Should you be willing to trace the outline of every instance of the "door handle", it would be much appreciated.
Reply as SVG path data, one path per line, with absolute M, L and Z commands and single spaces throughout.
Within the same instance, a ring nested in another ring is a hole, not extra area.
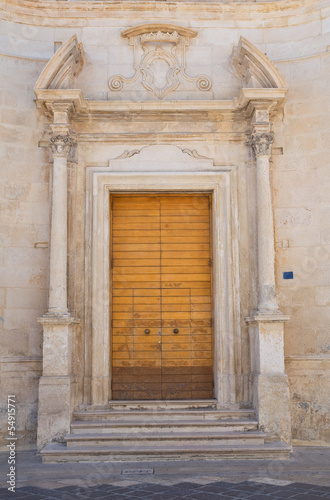
M 150 334 L 150 329 L 145 329 L 144 333 L 146 334 Z
M 173 330 L 174 334 L 178 334 L 179 332 L 179 328 L 178 330 L 177 328 Z

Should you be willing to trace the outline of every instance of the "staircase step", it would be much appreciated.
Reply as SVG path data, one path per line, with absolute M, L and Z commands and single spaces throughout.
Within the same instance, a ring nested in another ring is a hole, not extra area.
M 158 446 L 174 446 L 179 444 L 183 447 L 193 442 L 196 445 L 204 446 L 209 443 L 223 445 L 229 445 L 239 443 L 263 444 L 266 436 L 263 432 L 259 431 L 255 432 L 211 432 L 207 431 L 203 432 L 196 432 L 192 434 L 185 434 L 178 432 L 168 432 L 160 431 L 156 434 L 136 432 L 130 435 L 126 433 L 112 432 L 114 433 L 69 434 L 64 438 L 68 447 L 81 445 L 93 447 L 106 445 L 111 446 L 120 446 L 127 449 L 138 448 L 142 445 L 146 444 Z
M 141 400 L 133 401 L 129 400 L 125 401 L 126 400 L 115 401 L 111 400 L 108 405 L 110 409 L 126 410 L 143 409 L 173 409 L 192 409 L 194 410 L 204 408 L 216 408 L 217 401 L 214 399 L 210 399 L 204 400 Z
M 216 408 L 213 401 L 196 401 L 179 401 L 115 402 L 103 407 L 81 406 L 74 414 L 70 433 L 65 438 L 66 443 L 48 445 L 40 452 L 44 463 L 100 461 L 141 461 L 223 459 L 289 459 L 291 448 L 283 443 L 265 442 L 267 435 L 258 430 L 258 422 L 254 411 L 249 409 L 227 408 Z
M 220 445 L 208 443 L 202 447 L 193 443 L 183 445 L 179 443 L 170 446 L 140 445 L 138 448 L 132 449 L 123 448 L 122 444 L 119 446 L 111 446 L 111 448 L 106 446 L 98 447 L 93 449 L 89 446 L 76 446 L 68 447 L 64 444 L 48 444 L 41 452 L 43 463 L 88 462 L 110 461 L 117 462 L 148 462 L 153 461 L 176 460 L 181 461 L 190 460 L 249 459 L 284 460 L 290 458 L 291 447 L 281 442 L 268 442 L 262 445 L 244 444 L 237 443 L 236 445 Z
M 183 433 L 192 433 L 201 430 L 223 430 L 231 432 L 234 431 L 253 431 L 258 429 L 258 422 L 255 420 L 242 419 L 238 420 L 220 420 L 216 421 L 199 419 L 196 418 L 186 421 L 173 422 L 173 420 L 161 420 L 161 422 L 149 421 L 146 419 L 131 420 L 130 422 L 112 421 L 73 421 L 71 424 L 71 433 L 89 434 L 93 432 L 104 433 L 116 431 L 119 432 L 127 432 L 132 435 L 137 432 L 156 433 L 163 430 L 177 430 Z
M 211 420 L 228 420 L 255 419 L 255 412 L 252 410 L 221 410 L 212 408 L 186 409 L 177 410 L 161 409 L 135 409 L 125 410 L 111 409 L 107 407 L 100 409 L 88 409 L 75 411 L 73 415 L 73 420 L 102 421 L 113 421 L 128 422 L 141 419 L 155 421 L 167 420 L 183 421 L 200 419 Z

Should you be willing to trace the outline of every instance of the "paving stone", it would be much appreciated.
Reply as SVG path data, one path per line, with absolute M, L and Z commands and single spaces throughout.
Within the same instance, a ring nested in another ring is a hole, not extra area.
M 248 486 L 250 487 L 244 486 L 231 490 L 229 491 L 236 492 L 234 491 L 239 492 L 246 494 L 260 494 L 267 491 L 267 493 L 273 491 L 269 489 L 264 485 L 262 486 L 260 485 L 258 485 L 254 487 Z
M 217 483 L 212 483 L 204 486 L 200 489 L 203 491 L 215 492 L 219 491 L 231 489 L 235 487 L 235 484 L 226 483 L 222 482 L 215 482 Z
M 275 494 L 277 498 L 290 498 L 294 495 L 298 493 L 297 490 L 295 490 L 291 488 L 289 489 L 290 488 L 283 487 L 283 490 L 278 490 Z
M 33 498 L 36 500 L 41 498 L 42 497 L 33 494 L 31 497 L 31 494 L 27 493 L 26 492 L 21 494 L 16 492 L 18 492 L 18 490 L 17 489 L 14 495 L 11 491 L 11 497 L 0 497 L 3 498 L 13 498 L 23 500 L 28 500 L 32 498 Z
M 154 494 L 150 497 L 148 497 L 148 500 L 157 500 L 155 499 L 164 500 L 175 500 L 179 498 L 181 499 L 184 498 L 188 498 L 177 492 L 165 492 L 163 493 L 156 493 Z
M 319 500 L 320 498 L 320 496 L 318 495 L 314 495 L 309 492 L 304 493 L 300 492 L 289 497 L 290 499 L 299 500 Z
M 303 483 L 295 482 L 291 484 L 290 487 L 298 489 L 307 490 L 311 489 L 315 489 L 315 485 L 311 485 Z
M 222 482 L 217 482 L 210 485 L 205 486 L 205 488 L 212 486 L 219 487 L 220 491 L 224 491 L 229 490 L 236 488 L 237 488 L 238 484 L 242 484 L 240 483 L 234 482 L 236 483 L 231 482 L 227 482 L 221 481 Z
M 57 497 L 52 497 L 54 498 L 62 500 L 71 500 L 75 499 L 82 500 L 86 500 L 94 498 L 96 498 L 96 496 L 91 492 L 86 491 L 84 492 L 71 493 L 65 494 L 64 492 L 63 496 Z
M 191 490 L 196 490 L 196 488 L 200 488 L 200 486 L 195 483 L 189 482 L 182 482 L 175 484 L 176 489 L 177 488 Z
M 84 489 L 88 489 L 81 486 L 75 485 L 67 485 L 69 486 L 64 486 L 55 490 L 58 492 L 64 492 L 68 493 L 73 492 L 78 488 Z
M 330 487 L 318 487 L 312 484 L 296 483 L 285 486 L 276 486 L 269 484 L 254 483 L 245 481 L 240 483 L 216 482 L 206 485 L 199 485 L 187 481 L 180 482 L 173 486 L 169 486 L 149 483 L 142 483 L 124 487 L 103 484 L 94 487 L 84 488 L 77 486 L 67 486 L 53 490 L 35 487 L 23 487 L 16 490 L 15 498 L 22 500 L 89 500 L 108 500 L 141 499 L 145 498 L 151 500 L 238 500 L 279 500 L 283 498 L 293 500 L 313 500 L 330 498 Z M 13 494 L 3 487 L 0 491 L 0 498 L 4 500 L 9 498 L 13 498 Z
M 223 500 L 233 500 L 233 497 L 229 497 L 226 493 L 220 493 L 218 496 L 218 498 L 221 498 Z
M 234 492 L 226 492 L 226 494 L 229 498 L 234 499 L 251 499 L 253 494 L 249 493 L 238 492 L 232 491 Z
M 104 491 L 105 493 L 109 492 L 114 493 L 118 493 L 122 492 L 124 488 L 120 486 L 110 485 L 102 485 L 102 488 L 99 487 L 97 488 L 101 490 L 99 491 Z
M 314 495 L 318 495 L 323 498 L 326 497 L 330 497 L 330 488 L 325 489 L 317 488 L 314 485 L 314 489 L 311 489 L 307 490 L 308 494 Z
M 4 499 L 15 498 L 15 500 L 19 498 L 19 499 L 26 498 L 26 493 L 22 492 L 21 491 L 16 489 L 15 493 L 12 492 L 5 488 L 1 488 L 0 491 L 0 496 L 1 500 Z
M 161 498 L 165 500 L 169 500 L 177 497 L 184 498 L 192 494 L 190 490 L 176 489 L 175 487 L 173 488 L 164 489 L 164 491 L 160 493 L 158 493 Z
M 143 489 L 147 490 L 145 491 L 150 491 L 154 493 L 159 492 L 161 492 L 160 493 L 164 491 L 164 486 L 157 484 L 148 483 L 148 484 L 143 483 L 141 486 L 143 486 Z
M 157 493 L 150 497 L 149 498 L 149 499 L 154 500 L 180 500 L 184 499 L 186 500 L 187 497 L 184 497 L 180 495 L 178 496 L 172 496 L 168 497 L 164 495 Z
M 219 496 L 220 495 L 208 492 L 198 492 L 194 493 L 191 493 L 191 495 L 189 498 L 196 500 L 218 500 Z
M 109 495 L 110 494 L 104 491 L 102 493 L 99 489 L 93 488 L 77 488 L 76 491 L 71 492 L 70 494 L 77 498 L 97 498 L 99 499 L 108 498 Z
M 138 489 L 136 488 L 129 489 L 125 488 L 123 492 L 121 493 L 127 496 L 131 494 L 133 496 L 134 494 L 134 498 L 148 498 L 154 494 L 151 491 Z
M 267 491 L 263 492 L 265 493 L 253 493 L 249 498 L 249 500 L 261 500 L 272 499 L 277 498 L 275 494 Z
M 116 493 L 108 497 L 109 499 L 114 500 L 123 500 L 129 497 L 122 496 L 124 495 L 120 495 Z M 92 500 L 96 500 L 96 498 L 90 497 L 94 499 Z

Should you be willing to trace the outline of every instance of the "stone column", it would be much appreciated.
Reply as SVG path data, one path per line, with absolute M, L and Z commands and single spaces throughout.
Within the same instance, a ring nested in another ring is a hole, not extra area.
M 53 132 L 50 142 L 53 158 L 53 184 L 51 222 L 50 257 L 49 298 L 49 305 L 47 313 L 37 320 L 43 325 L 43 374 L 40 380 L 39 385 L 38 426 L 37 445 L 39 450 L 53 441 L 62 441 L 65 434 L 69 432 L 73 404 L 71 362 L 71 348 L 73 327 L 77 320 L 70 315 L 67 305 L 67 160 L 73 143 L 69 128 L 69 104 L 51 104 L 54 117 L 54 123 L 51 127 Z
M 258 240 L 258 309 L 259 313 L 279 311 L 276 298 L 275 275 L 274 268 L 275 262 L 274 239 L 274 229 L 272 203 L 269 173 L 269 162 L 271 155 L 271 149 L 273 141 L 273 133 L 269 131 L 265 132 L 259 132 L 256 128 L 252 135 L 252 146 L 256 157 L 257 167 L 257 218 Z
M 289 385 L 284 364 L 284 323 L 290 317 L 282 315 L 279 310 L 276 298 L 274 229 L 272 201 L 269 170 L 272 144 L 274 139 L 269 118 L 269 110 L 271 106 L 259 104 L 254 108 L 251 144 L 256 157 L 257 177 L 257 224 L 258 256 L 258 310 L 246 320 L 249 324 L 252 380 L 252 400 L 258 416 L 260 428 L 265 431 L 271 440 L 282 440 L 290 445 L 291 439 L 291 427 Z
M 54 134 L 51 138 L 51 148 L 53 155 L 53 182 L 52 205 L 50 259 L 49 304 L 47 315 L 68 315 L 67 302 L 67 160 L 72 144 L 72 139 L 69 133 L 63 134 Z

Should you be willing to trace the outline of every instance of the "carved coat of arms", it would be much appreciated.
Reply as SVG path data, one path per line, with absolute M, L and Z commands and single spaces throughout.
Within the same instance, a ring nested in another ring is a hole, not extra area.
M 156 24 L 158 25 L 143 25 L 125 30 L 122 34 L 123 37 L 128 38 L 129 42 L 134 48 L 134 68 L 135 72 L 134 76 L 130 78 L 126 78 L 120 75 L 116 75 L 110 78 L 109 83 L 109 88 L 113 91 L 120 91 L 125 84 L 133 83 L 141 77 L 142 85 L 149 91 L 153 92 L 159 99 L 163 99 L 168 93 L 176 89 L 183 80 L 196 84 L 198 89 L 202 91 L 207 91 L 211 89 L 212 84 L 210 78 L 204 75 L 198 75 L 195 77 L 191 77 L 186 74 L 186 49 L 189 45 L 190 38 L 197 36 L 197 32 L 190 29 L 177 26 Z

